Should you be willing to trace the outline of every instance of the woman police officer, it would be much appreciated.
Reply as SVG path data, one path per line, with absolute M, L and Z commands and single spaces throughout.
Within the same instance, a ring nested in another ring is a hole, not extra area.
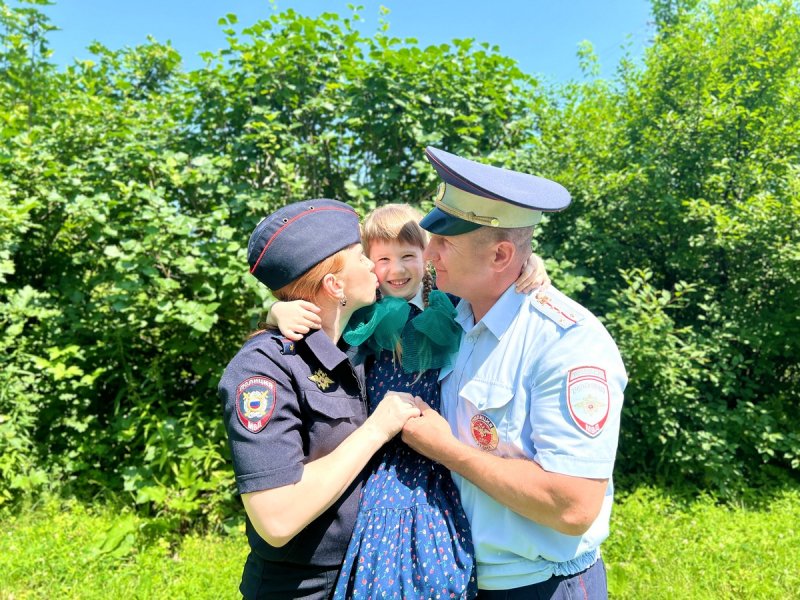
M 420 414 L 410 395 L 390 392 L 368 418 L 363 369 L 339 346 L 340 336 L 354 311 L 375 301 L 377 282 L 372 263 L 362 252 L 357 214 L 343 202 L 322 199 L 290 204 L 273 213 L 258 224 L 249 241 L 248 258 L 252 274 L 282 300 L 305 299 L 321 307 L 322 328 L 293 343 L 268 330 L 252 336 L 227 366 L 219 386 L 238 489 L 247 513 L 247 535 L 251 550 L 244 568 L 240 590 L 245 598 L 327 598 L 331 594 L 355 523 L 364 466 L 380 447 L 400 431 L 407 420 Z

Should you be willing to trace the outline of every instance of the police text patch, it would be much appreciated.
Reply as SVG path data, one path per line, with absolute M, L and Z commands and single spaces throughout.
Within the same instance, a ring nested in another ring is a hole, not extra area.
M 607 382 L 605 370 L 598 367 L 586 366 L 570 369 L 567 382 L 567 404 L 570 415 L 577 426 L 586 434 L 591 437 L 596 437 L 601 433 L 608 417 L 610 402 L 610 394 Z
M 238 385 L 236 389 L 236 410 L 240 423 L 251 432 L 256 433 L 264 429 L 274 410 L 276 402 L 276 384 L 272 379 L 260 376 L 249 378 Z

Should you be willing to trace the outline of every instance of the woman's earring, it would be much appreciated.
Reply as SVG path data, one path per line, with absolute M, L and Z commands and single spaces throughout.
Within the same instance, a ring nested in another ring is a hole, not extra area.
M 347 300 L 346 296 L 343 296 L 339 301 L 341 306 L 344 307 L 347 305 Z

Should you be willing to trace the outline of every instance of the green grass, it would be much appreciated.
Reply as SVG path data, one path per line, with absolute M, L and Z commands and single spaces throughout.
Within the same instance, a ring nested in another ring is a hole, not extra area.
M 163 522 L 116 513 L 106 506 L 87 507 L 74 503 L 49 501 L 33 507 L 3 513 L 0 535 L 0 600 L 31 598 L 238 598 L 237 585 L 247 550 L 243 531 L 231 536 L 190 534 L 183 536 L 163 532 Z M 756 508 L 721 506 L 706 498 L 685 501 L 645 487 L 623 497 L 615 508 L 610 539 L 603 545 L 612 599 L 703 599 L 800 597 L 800 490 L 780 493 Z
M 118 514 L 105 507 L 88 508 L 74 503 L 62 504 L 52 501 L 33 509 L 15 511 L 14 516 L 4 515 L 0 537 L 0 599 L 67 598 L 95 599 L 104 598 L 146 599 L 159 598 L 241 598 L 237 591 L 238 582 L 247 552 L 247 544 L 244 534 L 229 536 L 190 534 L 182 536 L 157 537 L 153 522 L 126 514 Z
M 767 500 L 757 509 L 716 505 L 711 499 L 703 498 L 688 502 L 678 501 L 653 490 L 639 489 L 621 502 L 613 514 L 611 535 L 602 548 L 608 565 L 610 594 L 614 598 L 681 599 L 800 598 L 800 490 L 782 492 Z

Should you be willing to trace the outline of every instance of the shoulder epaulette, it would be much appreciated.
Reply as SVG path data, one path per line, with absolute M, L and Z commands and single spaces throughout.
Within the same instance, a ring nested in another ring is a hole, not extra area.
M 272 337 L 281 349 L 281 354 L 286 355 L 295 355 L 296 351 L 295 342 L 285 337 L 274 335 Z
M 568 329 L 579 323 L 584 319 L 584 315 L 574 307 L 572 302 L 565 296 L 556 290 L 547 290 L 538 292 L 532 295 L 532 305 L 540 312 L 549 318 L 564 329 Z

